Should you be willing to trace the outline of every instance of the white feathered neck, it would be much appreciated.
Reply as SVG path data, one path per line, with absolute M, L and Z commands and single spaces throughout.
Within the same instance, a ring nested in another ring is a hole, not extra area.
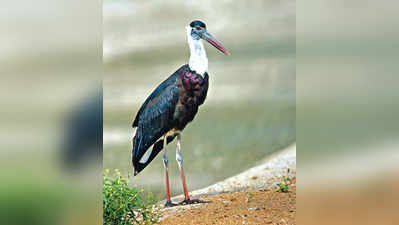
M 208 67 L 208 61 L 205 50 L 204 46 L 201 39 L 197 40 L 194 40 L 191 35 L 191 30 L 192 28 L 188 26 L 187 28 L 186 26 L 187 36 L 188 42 L 190 50 L 190 55 L 189 66 L 191 70 L 201 75 L 204 75 L 206 71 L 207 73 Z

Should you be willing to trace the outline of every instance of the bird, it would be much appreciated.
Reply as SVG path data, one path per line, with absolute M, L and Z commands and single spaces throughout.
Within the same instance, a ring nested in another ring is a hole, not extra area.
M 197 114 L 199 106 L 203 104 L 206 98 L 209 84 L 208 64 L 208 60 L 202 40 L 204 40 L 226 55 L 230 55 L 229 51 L 207 31 L 205 23 L 199 20 L 194 20 L 186 28 L 186 32 L 190 53 L 189 63 L 182 66 L 159 85 L 154 90 L 140 107 L 133 122 L 132 126 L 135 130 L 135 134 L 133 138 L 132 161 L 135 176 L 139 173 L 156 157 L 159 152 L 163 150 L 162 159 L 165 171 L 166 193 L 166 201 L 165 206 L 168 207 L 177 205 L 171 201 L 169 188 L 168 161 L 166 146 L 177 137 L 176 157 L 182 181 L 184 192 L 184 200 L 179 204 L 189 204 L 202 203 L 197 199 L 190 199 L 187 189 L 186 181 L 183 168 L 183 160 L 181 146 L 181 134 L 187 124 L 191 122 Z

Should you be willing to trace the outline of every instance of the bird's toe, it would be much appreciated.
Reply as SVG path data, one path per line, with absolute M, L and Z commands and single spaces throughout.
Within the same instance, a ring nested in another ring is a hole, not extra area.
M 198 199 L 187 199 L 183 200 L 181 203 L 180 201 L 180 205 L 185 205 L 194 204 L 207 203 L 209 202 Z
M 173 203 L 170 201 L 166 201 L 165 206 L 166 207 L 173 207 L 179 205 L 174 203 Z

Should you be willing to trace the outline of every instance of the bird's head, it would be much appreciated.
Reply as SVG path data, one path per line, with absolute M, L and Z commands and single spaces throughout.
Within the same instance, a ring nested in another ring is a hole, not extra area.
M 196 40 L 203 39 L 212 45 L 220 51 L 227 55 L 230 55 L 230 52 L 226 49 L 224 48 L 222 44 L 215 39 L 206 29 L 206 24 L 201 21 L 197 20 L 190 22 L 189 28 L 191 29 L 191 33 L 190 34 L 193 40 Z

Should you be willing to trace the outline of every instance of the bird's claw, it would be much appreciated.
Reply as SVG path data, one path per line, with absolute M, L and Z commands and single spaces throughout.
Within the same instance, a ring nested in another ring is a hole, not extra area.
M 172 207 L 185 205 L 196 204 L 205 203 L 209 203 L 209 201 L 205 201 L 198 199 L 186 199 L 177 204 L 170 201 L 166 201 L 165 206 L 166 207 Z
M 173 203 L 170 201 L 166 201 L 165 206 L 166 207 L 173 207 L 179 205 L 174 203 Z
M 203 201 L 199 199 L 184 199 L 181 203 L 180 201 L 180 205 L 184 205 L 195 204 L 204 203 L 208 203 L 205 201 Z

